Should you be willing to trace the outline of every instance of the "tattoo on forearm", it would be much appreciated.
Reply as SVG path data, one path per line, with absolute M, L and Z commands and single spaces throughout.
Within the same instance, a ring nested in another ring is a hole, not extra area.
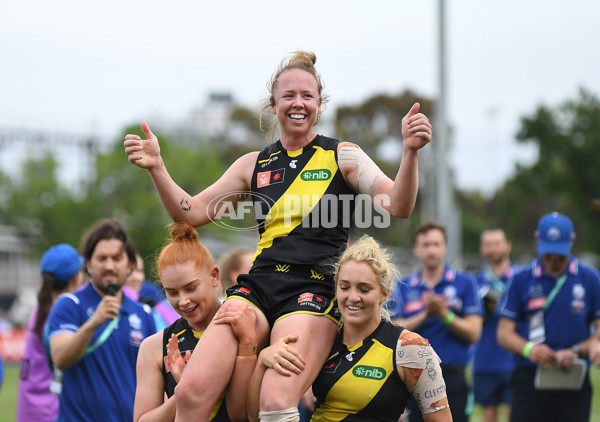
M 191 210 L 191 206 L 188 202 L 187 200 L 183 199 L 180 201 L 181 209 L 184 211 L 189 211 Z

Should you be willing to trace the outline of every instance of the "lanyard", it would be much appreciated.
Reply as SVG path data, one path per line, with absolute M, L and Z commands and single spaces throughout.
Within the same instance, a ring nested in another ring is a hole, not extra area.
M 544 309 L 547 309 L 550 305 L 564 284 L 567 279 L 567 274 L 563 274 L 557 281 L 554 287 L 549 294 L 547 299 L 544 305 Z
M 497 277 L 490 267 L 487 267 L 485 271 L 488 279 L 496 291 L 497 290 L 500 294 L 504 293 L 506 286 L 502 281 L 501 279 Z
M 94 344 L 89 346 L 85 352 L 85 356 L 93 352 L 105 342 L 116 328 L 117 330 L 120 319 L 120 314 L 107 325 Z

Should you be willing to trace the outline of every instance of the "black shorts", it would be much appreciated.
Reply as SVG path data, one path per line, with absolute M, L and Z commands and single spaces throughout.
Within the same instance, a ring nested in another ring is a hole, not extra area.
M 544 422 L 548 421 L 559 422 L 586 422 L 590 420 L 592 390 L 589 378 L 589 370 L 585 375 L 582 390 L 539 390 L 534 387 L 536 372 L 536 367 L 517 366 L 511 376 L 510 383 L 512 396 L 511 421 L 518 422 Z
M 227 289 L 225 294 L 226 298 L 235 297 L 247 301 L 259 309 L 266 317 L 271 327 L 280 319 L 288 315 L 300 313 L 319 315 L 324 315 L 339 325 L 340 317 L 337 307 L 333 277 L 329 275 L 318 272 L 310 267 L 286 264 L 278 264 L 251 270 L 249 274 L 238 275 L 237 284 Z

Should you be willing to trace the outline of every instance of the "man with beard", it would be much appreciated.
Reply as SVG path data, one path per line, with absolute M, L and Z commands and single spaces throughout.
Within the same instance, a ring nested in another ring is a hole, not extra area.
M 156 331 L 155 323 L 149 307 L 132 300 L 122 293 L 121 289 L 132 270 L 136 260 L 135 248 L 131 240 L 119 223 L 113 220 L 102 220 L 92 227 L 83 238 L 81 252 L 85 260 L 86 272 L 90 280 L 78 291 L 60 296 L 50 313 L 47 330 L 52 361 L 63 372 L 62 391 L 60 395 L 58 421 L 133 421 L 133 408 L 136 384 L 136 363 L 139 347 L 143 339 Z

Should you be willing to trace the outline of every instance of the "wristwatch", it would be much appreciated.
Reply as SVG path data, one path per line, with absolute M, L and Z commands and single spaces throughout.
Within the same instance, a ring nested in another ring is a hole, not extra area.
M 577 344 L 576 344 L 571 347 L 571 350 L 576 353 L 578 357 L 581 357 L 582 351 L 581 347 Z

